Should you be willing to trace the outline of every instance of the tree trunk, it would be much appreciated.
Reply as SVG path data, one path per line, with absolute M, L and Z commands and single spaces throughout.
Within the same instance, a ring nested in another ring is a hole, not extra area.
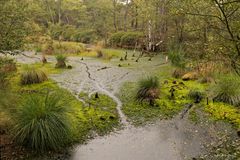
M 128 14 L 129 4 L 129 0 L 127 0 L 125 6 L 126 4 L 126 8 L 124 16 L 124 31 L 127 31 L 127 23 L 128 17 L 127 19 Z

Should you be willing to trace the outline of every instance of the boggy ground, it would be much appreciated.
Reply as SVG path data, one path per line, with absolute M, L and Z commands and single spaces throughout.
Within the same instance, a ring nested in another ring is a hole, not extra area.
M 169 64 L 164 64 L 164 59 L 160 55 L 149 62 L 147 57 L 141 59 L 138 63 L 133 60 L 129 60 L 126 62 L 119 62 L 119 59 L 113 60 L 109 63 L 95 59 L 89 58 L 85 58 L 82 61 L 80 57 L 68 57 L 68 63 L 72 65 L 73 69 L 65 71 L 60 74 L 51 75 L 51 78 L 55 81 L 62 87 L 73 93 L 79 100 L 84 102 L 84 98 L 80 96 L 82 92 L 87 93 L 91 96 L 97 92 L 100 93 L 105 94 L 113 99 L 117 104 L 117 110 L 120 116 L 121 122 L 123 125 L 123 129 L 105 136 L 96 137 L 84 145 L 75 146 L 72 151 L 70 159 L 73 160 L 145 160 L 177 160 L 193 158 L 205 152 L 204 145 L 216 141 L 216 126 L 212 125 L 208 126 L 204 125 L 195 125 L 188 120 L 187 115 L 183 119 L 178 116 L 170 120 L 157 121 L 156 123 L 147 125 L 140 127 L 134 127 L 128 120 L 122 110 L 122 103 L 118 96 L 116 96 L 119 91 L 119 88 L 126 82 L 135 81 L 139 78 L 153 74 L 157 71 L 161 71 L 162 67 L 165 67 Z M 31 58 L 24 56 L 18 56 L 17 61 L 24 63 L 33 63 L 40 60 L 36 56 L 30 55 L 36 58 Z M 53 57 L 48 57 L 48 61 L 53 62 L 55 61 Z

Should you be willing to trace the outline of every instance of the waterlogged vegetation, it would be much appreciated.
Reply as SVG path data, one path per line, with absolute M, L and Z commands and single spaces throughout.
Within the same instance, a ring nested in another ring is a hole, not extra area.
M 199 0 L 187 1 L 169 0 L 163 1 L 97 0 L 87 1 L 65 0 L 0 0 L 0 130 L 0 159 L 69 159 L 76 145 L 87 143 L 92 139 L 103 138 L 104 143 L 95 145 L 99 148 L 107 144 L 118 146 L 101 136 L 120 136 L 126 133 L 135 139 L 148 140 L 152 138 L 146 131 L 146 138 L 130 133 L 131 129 L 140 128 L 144 130 L 153 124 L 158 125 L 159 122 L 165 122 L 165 128 L 159 130 L 164 137 L 163 143 L 160 136 L 157 147 L 140 150 L 144 155 L 148 155 L 150 150 L 159 152 L 160 148 L 167 148 L 166 160 L 177 153 L 176 159 L 186 158 L 187 153 L 184 149 L 188 144 L 193 149 L 188 152 L 193 152 L 189 159 L 238 160 L 240 156 L 239 148 L 240 124 L 240 74 L 239 1 L 229 0 L 213 0 L 209 1 Z M 129 148 L 126 138 L 122 138 L 125 148 L 134 149 L 134 145 Z M 194 142 L 186 143 L 184 137 L 193 137 Z M 206 149 L 206 153 L 194 148 L 200 146 Z M 171 145 L 165 140 L 165 136 L 171 140 Z M 114 158 L 119 157 L 106 150 Z M 208 144 L 202 144 L 201 138 L 205 140 Z M 150 141 L 144 141 L 148 145 L 140 144 L 148 147 Z M 91 148 L 91 156 L 96 151 Z M 152 154 L 148 159 L 155 159 Z M 119 134 L 113 133 L 120 130 Z M 165 134 L 164 129 L 169 133 Z
M 19 67 L 17 72 L 13 76 L 9 77 L 12 81 L 7 87 L 7 90 L 1 90 L 1 120 L 0 125 L 3 132 L 11 133 L 17 145 L 26 147 L 29 153 L 26 153 L 17 148 L 16 152 L 24 153 L 25 158 L 41 153 L 45 153 L 47 151 L 59 151 L 66 147 L 76 143 L 83 143 L 97 135 L 104 135 L 112 131 L 120 126 L 118 115 L 116 111 L 116 105 L 110 97 L 100 94 L 98 99 L 91 97 L 83 97 L 88 99 L 86 104 L 83 104 L 68 91 L 59 87 L 55 82 L 44 78 L 44 81 L 37 81 L 41 76 L 36 75 L 34 67 L 35 69 L 38 64 L 34 64 L 22 67 Z M 27 74 L 27 80 L 23 82 L 22 78 L 26 79 L 26 76 L 22 77 L 22 73 Z M 14 104 L 6 100 L 5 97 L 8 97 L 9 100 L 13 99 Z M 53 71 L 48 73 L 57 73 Z M 54 68 L 54 64 L 50 66 Z
M 199 84 L 198 82 L 191 81 L 185 82 L 181 80 L 173 79 L 158 79 L 159 86 L 158 87 L 159 93 L 159 97 L 155 99 L 155 104 L 151 106 L 148 102 L 144 101 L 140 102 L 135 100 L 138 95 L 136 94 L 139 86 L 135 83 L 131 83 L 125 84 L 120 93 L 121 99 L 123 100 L 124 104 L 123 110 L 128 117 L 130 121 L 132 121 L 134 125 L 142 125 L 148 123 L 153 122 L 160 119 L 167 119 L 172 118 L 182 111 L 187 105 L 195 102 L 195 97 L 193 98 L 188 94 L 192 92 L 192 88 L 198 88 L 199 92 L 204 92 L 206 88 L 206 85 Z

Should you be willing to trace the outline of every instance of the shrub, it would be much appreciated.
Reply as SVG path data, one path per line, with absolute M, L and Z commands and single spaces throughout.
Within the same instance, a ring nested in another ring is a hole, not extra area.
M 121 40 L 122 36 L 126 33 L 124 32 L 119 32 L 112 34 L 109 40 L 110 45 L 113 47 L 121 47 Z
M 13 130 L 14 138 L 16 142 L 31 149 L 41 152 L 52 150 L 56 151 L 65 145 L 68 139 L 69 135 L 70 128 L 69 123 L 67 117 L 67 110 L 68 106 L 61 101 L 61 96 L 53 93 L 47 93 L 46 96 L 40 96 L 34 95 L 27 99 L 25 103 L 17 110 L 15 118 L 15 124 Z
M 56 25 L 51 25 L 50 28 L 50 34 L 52 38 L 53 39 L 57 40 L 62 39 L 60 40 L 71 41 L 75 39 L 73 38 L 77 31 L 76 27 L 75 27 L 71 25 L 64 25 L 62 26 L 58 24 Z
M 141 42 L 144 36 L 143 33 L 139 32 L 118 32 L 113 34 L 112 34 L 109 40 L 110 45 L 114 47 L 119 47 L 130 48 L 134 48 L 136 44 L 142 43 Z
M 235 106 L 239 106 L 240 104 L 240 81 L 239 77 L 237 77 L 233 75 L 225 75 L 220 78 L 220 79 L 213 87 L 214 97 L 214 101 L 222 102 L 230 104 Z
M 58 68 L 66 68 L 66 63 L 65 62 L 67 59 L 67 57 L 61 54 L 57 55 L 56 58 L 57 62 L 55 67 Z
M 41 70 L 33 68 L 31 68 L 27 66 L 28 67 L 25 67 L 23 72 L 22 72 L 20 77 L 21 83 L 22 85 L 33 84 L 37 83 L 41 83 L 47 80 L 48 79 L 46 74 Z
M 157 77 L 148 77 L 150 78 L 140 80 L 139 82 L 139 86 L 137 91 L 137 95 L 136 97 L 138 101 L 142 102 L 144 100 L 148 100 L 151 106 L 152 105 L 153 105 L 155 99 L 159 97 L 159 82 Z
M 85 30 L 87 31 L 83 31 L 77 32 L 74 36 L 74 41 L 78 42 L 87 43 L 87 44 L 90 43 L 94 42 L 96 39 L 96 33 L 92 30 Z
M 137 43 L 138 45 L 141 41 L 143 37 L 143 34 L 140 32 L 126 32 L 121 38 L 121 45 L 126 48 L 134 48 Z

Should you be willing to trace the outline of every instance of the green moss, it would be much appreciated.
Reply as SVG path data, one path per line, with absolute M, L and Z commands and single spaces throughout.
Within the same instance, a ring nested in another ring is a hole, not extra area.
M 98 94 L 99 98 L 95 98 L 95 95 L 90 96 L 92 97 L 87 97 L 89 96 L 85 93 L 83 92 L 79 94 L 79 97 L 84 99 L 86 102 L 83 111 L 85 114 L 90 123 L 90 128 L 96 132 L 98 134 L 102 135 L 107 133 L 111 131 L 119 126 L 119 119 L 118 114 L 116 109 L 116 105 L 117 105 L 111 98 L 103 94 Z
M 238 129 L 240 129 L 240 114 L 239 109 L 233 106 L 227 104 L 221 103 L 212 103 L 210 104 L 205 106 L 204 110 L 208 113 L 209 113 L 211 117 L 215 120 L 222 120 L 228 122 L 232 124 Z
M 193 99 L 192 101 L 188 96 L 189 92 L 192 88 L 197 88 L 202 91 L 204 92 L 207 86 L 205 86 L 194 81 L 184 82 L 180 80 L 172 79 L 166 79 L 162 78 L 160 78 L 160 98 L 155 101 L 155 105 L 154 107 L 150 106 L 145 102 L 141 104 L 142 103 L 138 103 L 135 101 L 136 93 L 136 83 L 131 83 L 125 84 L 121 90 L 121 92 L 120 96 L 123 102 L 123 110 L 124 112 L 127 116 L 130 121 L 135 125 L 139 125 L 154 121 L 158 119 L 164 119 L 171 118 L 178 114 L 185 106 L 186 104 L 193 103 Z M 172 87 L 175 89 L 173 99 L 171 96 L 170 90 Z M 164 73 L 159 73 L 162 74 Z

